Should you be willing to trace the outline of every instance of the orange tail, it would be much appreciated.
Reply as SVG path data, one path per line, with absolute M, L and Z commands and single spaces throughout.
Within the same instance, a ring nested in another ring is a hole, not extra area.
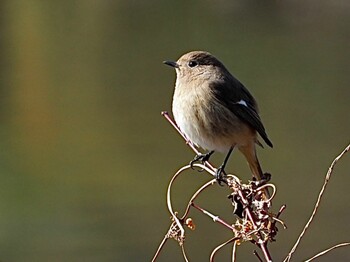
M 262 180 L 264 176 L 256 154 L 255 144 L 251 144 L 251 145 L 243 147 L 241 147 L 238 149 L 242 152 L 246 159 L 249 165 L 251 171 L 253 175 L 258 181 Z M 265 193 L 266 197 L 269 198 L 270 196 L 270 194 L 266 188 Z

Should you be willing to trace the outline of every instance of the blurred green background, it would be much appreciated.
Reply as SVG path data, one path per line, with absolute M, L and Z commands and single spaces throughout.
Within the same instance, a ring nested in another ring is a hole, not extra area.
M 0 261 L 150 261 L 170 222 L 165 201 L 167 184 L 175 171 L 194 157 L 175 130 L 159 115 L 161 110 L 170 110 L 175 76 L 174 71 L 162 64 L 165 59 L 176 59 L 185 52 L 193 50 L 206 50 L 218 57 L 250 90 L 259 101 L 262 118 L 275 148 L 258 151 L 264 169 L 272 173 L 278 192 L 274 205 L 276 212 L 282 203 L 288 206 L 282 217 L 289 229 L 281 231 L 269 248 L 276 261 L 281 261 L 290 249 L 310 214 L 328 167 L 332 160 L 349 143 L 350 125 L 349 117 L 350 79 L 350 1 L 257 1 L 208 1 L 112 1 L 102 0 L 48 1 L 2 0 L 0 4 L 0 89 Z M 349 240 L 349 209 L 350 157 L 348 154 L 337 166 L 318 214 L 293 261 L 300 261 L 334 244 Z M 191 214 L 198 228 L 187 235 L 186 246 L 191 261 L 207 261 L 212 248 L 232 236 L 226 229 L 195 211 Z M 232 222 L 231 210 L 226 189 L 216 186 L 205 193 L 197 203 Z M 186 200 L 197 187 L 209 179 L 207 175 L 192 171 L 180 179 L 174 187 L 175 209 L 182 211 Z M 236 151 L 232 156 L 228 170 L 247 180 L 251 175 L 243 157 Z M 168 241 L 158 261 L 182 261 L 180 250 L 175 241 Z M 342 248 L 318 261 L 350 261 L 350 248 Z M 256 261 L 251 243 L 238 248 L 238 261 Z M 230 247 L 218 255 L 218 261 L 229 261 Z M 224 156 L 219 154 L 212 158 L 215 164 L 220 164 Z

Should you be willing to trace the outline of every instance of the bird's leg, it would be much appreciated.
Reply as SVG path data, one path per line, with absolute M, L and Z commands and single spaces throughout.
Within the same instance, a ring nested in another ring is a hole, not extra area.
M 261 186 L 267 183 L 271 180 L 272 175 L 271 174 L 266 172 L 267 173 L 263 173 L 261 176 L 261 180 L 257 180 L 253 175 L 252 181 L 254 181 L 258 183 L 259 185 L 260 186 Z
M 216 174 L 216 179 L 218 182 L 220 186 L 222 181 L 226 183 L 226 174 L 224 170 L 225 167 L 232 152 L 234 148 L 235 147 L 231 147 L 228 152 L 224 160 L 224 161 L 221 166 L 217 169 Z
M 210 152 L 203 154 L 201 153 L 195 156 L 195 157 L 190 163 L 191 168 L 194 169 L 193 164 L 199 161 L 203 163 L 206 161 L 208 161 L 210 157 L 214 152 L 215 151 L 210 151 Z

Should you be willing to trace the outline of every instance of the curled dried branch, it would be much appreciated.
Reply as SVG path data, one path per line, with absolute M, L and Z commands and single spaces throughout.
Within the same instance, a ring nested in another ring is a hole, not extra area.
M 186 261 L 187 257 L 184 251 L 185 231 L 185 226 L 194 230 L 195 226 L 192 219 L 188 217 L 191 207 L 193 207 L 208 216 L 212 218 L 214 222 L 217 222 L 223 225 L 234 233 L 234 245 L 242 242 L 249 241 L 261 248 L 265 258 L 268 256 L 268 251 L 263 249 L 266 245 L 268 241 L 273 241 L 277 231 L 276 222 L 280 222 L 284 227 L 284 223 L 278 218 L 284 208 L 283 208 L 276 214 L 271 213 L 269 209 L 276 190 L 275 186 L 271 184 L 262 184 L 252 181 L 248 184 L 243 184 L 238 177 L 232 175 L 228 175 L 227 180 L 227 184 L 232 191 L 230 198 L 234 207 L 237 203 L 243 207 L 239 214 L 240 218 L 237 219 L 234 225 L 231 225 L 220 218 L 194 203 L 197 197 L 209 187 L 216 183 L 216 179 L 212 179 L 204 184 L 191 196 L 184 213 L 180 218 L 175 210 L 172 205 L 172 190 L 175 180 L 185 171 L 191 168 L 189 164 L 178 170 L 172 178 L 169 184 L 167 192 L 167 201 L 168 209 L 171 215 L 172 223 L 165 237 L 167 239 L 171 238 L 177 241 L 181 247 Z M 212 175 L 216 173 L 207 166 L 200 164 L 195 164 L 195 167 L 198 167 Z M 271 196 L 268 200 L 264 197 L 263 193 L 266 188 L 271 188 L 272 192 Z M 212 260 L 217 251 L 221 249 L 221 244 L 212 252 Z M 233 251 L 236 252 L 236 246 L 234 246 Z M 233 259 L 236 255 L 232 253 Z M 165 239 L 162 243 L 164 245 Z
M 187 205 L 184 215 L 180 219 L 172 207 L 171 190 L 174 182 L 182 172 L 191 167 L 188 165 L 179 169 L 170 181 L 167 192 L 167 203 L 169 211 L 171 215 L 172 223 L 166 237 L 175 239 L 183 249 L 185 237 L 185 230 L 184 225 L 193 229 L 195 226 L 192 220 L 187 217 L 192 206 L 210 217 L 215 221 L 229 228 L 234 234 L 235 244 L 239 242 L 249 241 L 257 245 L 261 250 L 266 261 L 271 261 L 271 256 L 267 248 L 267 241 L 274 241 L 277 231 L 276 222 L 281 222 L 284 227 L 284 224 L 278 217 L 282 211 L 280 211 L 277 215 L 270 212 L 271 202 L 275 195 L 277 189 L 274 185 L 259 181 L 252 181 L 247 184 L 242 184 L 239 178 L 232 175 L 228 175 L 227 180 L 227 185 L 232 191 L 230 197 L 236 213 L 239 217 L 235 224 L 231 225 L 204 209 L 195 204 L 194 201 L 205 189 L 214 184 L 216 180 L 211 180 L 199 188 L 193 195 Z M 167 112 L 161 113 L 185 140 L 187 145 L 198 155 L 200 153 L 193 143 L 191 143 L 179 129 Z M 207 161 L 202 164 L 195 164 L 195 166 L 200 168 L 215 177 L 216 168 Z M 264 192 L 266 192 L 267 188 L 272 188 L 273 193 L 270 198 L 266 199 Z M 234 259 L 235 255 L 233 252 L 232 256 Z M 234 253 L 237 248 L 234 246 Z
M 175 181 L 183 172 L 192 166 L 186 165 L 178 170 L 172 178 L 169 184 L 167 192 L 167 203 L 169 211 L 171 215 L 171 224 L 167 233 L 160 244 L 152 261 L 155 261 L 163 247 L 169 238 L 175 239 L 179 243 L 185 261 L 189 261 L 186 254 L 184 245 L 185 237 L 185 227 L 195 230 L 195 225 L 189 214 L 192 207 L 203 213 L 232 231 L 233 237 L 227 241 L 217 246 L 211 254 L 210 261 L 213 261 L 216 254 L 221 248 L 228 244 L 233 243 L 232 256 L 232 261 L 235 261 L 236 249 L 239 244 L 243 242 L 248 241 L 260 248 L 262 256 L 255 250 L 254 253 L 259 261 L 272 261 L 271 256 L 267 247 L 267 242 L 274 241 L 278 230 L 276 224 L 280 224 L 286 229 L 285 223 L 279 218 L 286 206 L 282 206 L 276 215 L 270 211 L 272 201 L 276 194 L 276 188 L 273 184 L 269 184 L 264 181 L 251 181 L 245 185 L 238 177 L 231 175 L 227 176 L 226 184 L 231 191 L 230 197 L 234 212 L 238 217 L 235 223 L 231 224 L 224 221 L 216 215 L 201 207 L 194 203 L 197 197 L 208 188 L 216 183 L 216 179 L 212 179 L 201 186 L 191 197 L 187 204 L 184 214 L 180 217 L 177 212 L 173 210 L 171 195 L 171 190 Z M 331 176 L 335 165 L 350 149 L 350 143 L 334 160 L 329 168 L 323 185 L 310 218 L 301 233 L 293 247 L 283 262 L 289 262 L 292 256 L 316 214 L 326 187 Z M 187 145 L 198 155 L 200 153 L 194 144 L 189 141 L 186 137 L 179 129 L 167 112 L 162 112 L 162 114 L 185 140 Z M 194 164 L 194 166 L 199 168 L 214 177 L 217 169 L 207 161 L 202 164 Z M 311 261 L 337 248 L 350 245 L 350 243 L 341 243 L 319 253 L 306 261 Z M 269 192 L 269 188 L 272 192 L 271 197 L 267 198 L 265 192 Z
M 212 252 L 210 256 L 210 262 L 214 262 L 214 259 L 217 252 L 222 248 L 227 245 L 231 243 L 233 243 L 232 260 L 232 262 L 235 262 L 235 258 L 237 243 L 238 238 L 236 237 L 234 237 L 217 246 Z

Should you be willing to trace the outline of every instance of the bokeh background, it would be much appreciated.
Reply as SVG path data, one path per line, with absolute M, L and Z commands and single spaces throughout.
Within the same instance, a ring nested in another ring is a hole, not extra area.
M 350 93 L 350 2 L 346 0 L 269 1 L 245 0 L 192 1 L 82 0 L 65 1 L 3 0 L 0 4 L 0 175 L 0 261 L 150 261 L 170 222 L 165 200 L 167 184 L 175 171 L 194 157 L 175 130 L 159 115 L 162 110 L 170 110 L 175 76 L 173 70 L 161 64 L 164 59 L 176 59 L 185 52 L 193 50 L 206 50 L 216 55 L 250 90 L 259 102 L 263 121 L 275 148 L 258 149 L 263 169 L 272 173 L 278 192 L 274 205 L 276 212 L 282 204 L 288 204 L 282 219 L 289 225 L 287 230 L 280 230 L 277 241 L 269 246 L 275 261 L 281 261 L 290 249 L 310 214 L 328 167 L 335 156 L 348 144 L 350 136 L 349 105 Z M 317 217 L 295 256 L 295 261 L 301 261 L 334 244 L 349 240 L 349 207 L 350 160 L 348 154 L 337 166 Z M 191 261 L 207 261 L 211 250 L 232 235 L 226 229 L 195 211 L 191 214 L 197 226 L 195 232 L 188 232 L 186 247 Z M 212 187 L 197 202 L 228 221 L 233 221 L 226 188 Z M 197 187 L 209 179 L 208 175 L 191 171 L 176 183 L 174 194 L 175 208 L 182 212 L 186 200 Z M 243 156 L 236 152 L 231 159 L 228 171 L 235 173 L 245 180 L 251 177 Z M 180 249 L 175 241 L 168 241 L 158 261 L 182 261 Z M 350 261 L 349 247 L 335 251 L 319 261 Z M 238 261 L 256 261 L 251 243 L 239 246 Z M 218 261 L 229 261 L 230 247 L 218 254 Z M 224 156 L 219 154 L 212 158 L 216 165 L 220 164 Z

